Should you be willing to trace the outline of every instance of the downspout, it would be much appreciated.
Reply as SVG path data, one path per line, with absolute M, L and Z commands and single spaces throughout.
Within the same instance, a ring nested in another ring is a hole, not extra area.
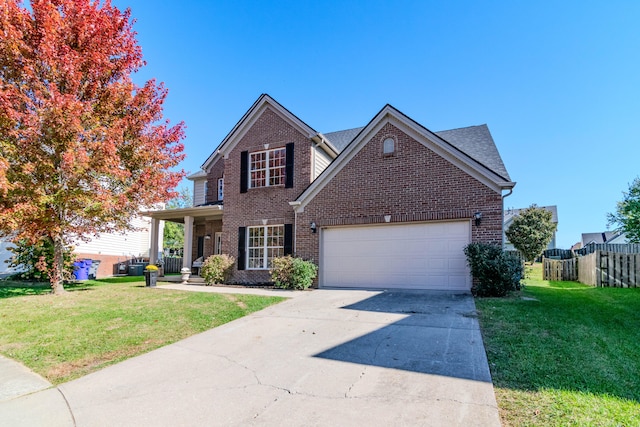
M 504 203 L 504 199 L 509 196 L 513 193 L 513 187 L 511 187 L 508 193 L 502 196 L 502 222 L 501 226 L 502 230 L 502 249 L 504 252 L 505 246 L 505 237 L 506 237 L 504 228 L 505 210 Z
M 299 201 L 292 201 L 294 202 L 289 202 L 290 206 L 294 209 L 294 214 L 293 235 L 293 254 L 296 255 L 297 253 L 297 218 L 298 208 L 301 204 L 301 202 Z

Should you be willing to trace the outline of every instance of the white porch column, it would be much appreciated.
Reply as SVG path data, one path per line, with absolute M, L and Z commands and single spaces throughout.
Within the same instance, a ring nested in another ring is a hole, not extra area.
M 193 233 L 194 217 L 190 216 L 184 216 L 184 235 L 183 258 L 183 267 L 191 270 L 192 262 Z
M 155 264 L 158 260 L 159 236 L 159 230 L 160 220 L 152 217 L 151 222 L 151 243 L 149 253 L 149 264 Z

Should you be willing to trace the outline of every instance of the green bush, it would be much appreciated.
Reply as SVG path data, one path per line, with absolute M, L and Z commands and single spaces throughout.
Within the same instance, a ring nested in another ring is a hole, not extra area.
M 272 262 L 272 267 L 270 271 L 272 280 L 277 288 L 290 289 L 305 289 L 310 287 L 317 274 L 318 268 L 313 262 L 290 256 L 274 258 Z
M 229 277 L 231 271 L 231 267 L 235 264 L 235 258 L 226 254 L 222 254 L 220 255 L 212 255 L 205 260 L 200 270 L 200 275 L 205 281 L 207 285 L 226 283 Z
M 49 281 L 49 271 L 53 268 L 54 262 L 54 243 L 49 239 L 44 239 L 32 245 L 22 240 L 13 243 L 15 246 L 9 249 L 13 254 L 11 258 L 8 262 L 9 266 L 22 271 L 12 277 L 19 280 L 42 281 Z M 65 248 L 63 255 L 64 270 L 63 273 L 63 280 L 69 281 L 74 279 L 74 266 L 75 256 L 71 248 Z
M 471 270 L 472 275 L 475 280 L 472 288 L 472 292 L 475 296 L 488 297 L 500 297 L 505 296 L 508 292 L 520 289 L 520 284 L 523 277 L 523 265 L 519 257 L 512 253 L 504 252 L 500 246 L 482 243 L 471 243 L 464 248 L 464 252 Z

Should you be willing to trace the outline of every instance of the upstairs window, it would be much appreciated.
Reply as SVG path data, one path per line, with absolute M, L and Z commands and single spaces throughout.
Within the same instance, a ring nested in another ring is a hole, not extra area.
M 250 188 L 254 188 L 274 186 L 280 186 L 285 184 L 286 152 L 285 147 L 276 149 L 250 153 L 249 165 L 250 183 Z
M 223 178 L 219 178 L 217 182 L 217 199 L 218 201 L 222 201 L 223 200 L 224 192 L 224 180 Z

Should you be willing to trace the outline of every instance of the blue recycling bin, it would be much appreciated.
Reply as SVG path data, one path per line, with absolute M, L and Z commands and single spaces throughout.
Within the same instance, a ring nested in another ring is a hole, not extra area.
M 81 260 L 74 262 L 74 276 L 76 280 L 88 280 L 89 267 L 86 262 L 86 260 Z

